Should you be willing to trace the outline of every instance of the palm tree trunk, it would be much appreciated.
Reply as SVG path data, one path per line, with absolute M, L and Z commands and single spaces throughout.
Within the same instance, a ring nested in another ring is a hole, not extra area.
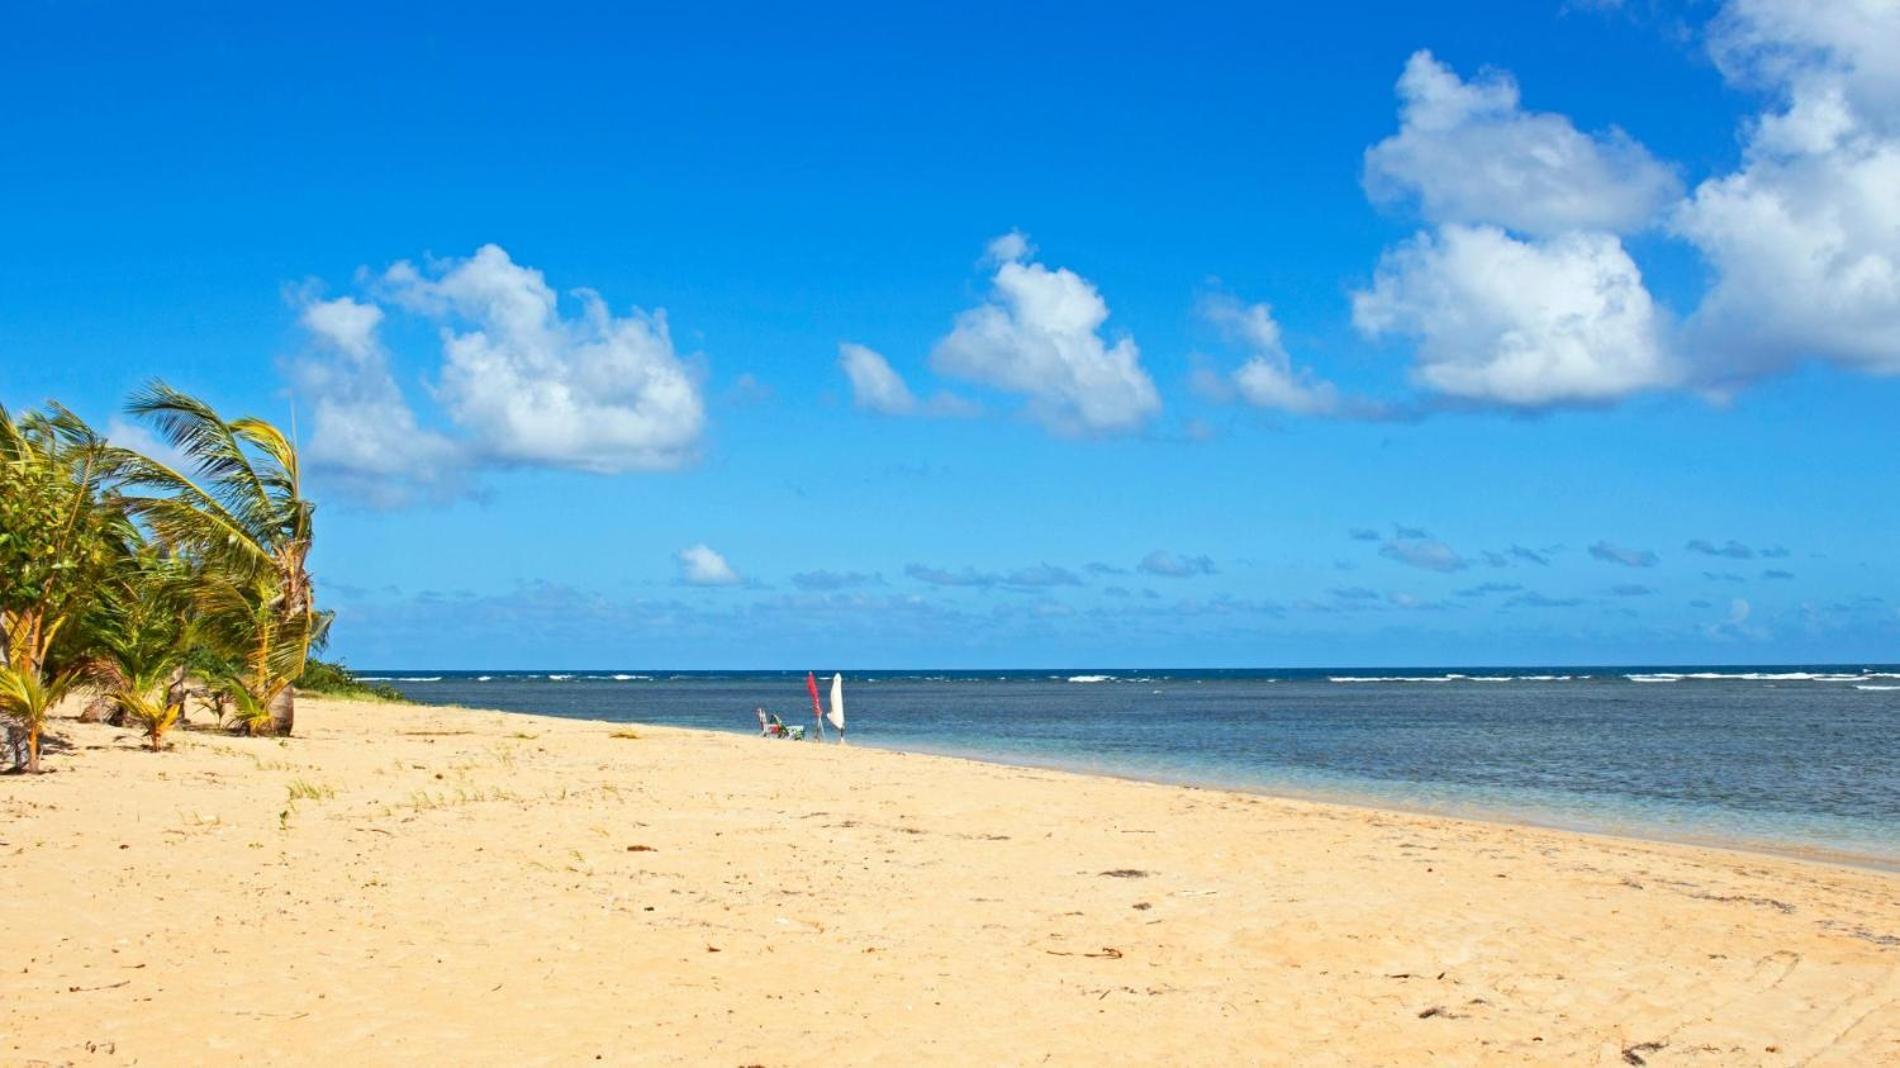
M 27 728 L 27 760 L 25 769 L 28 774 L 40 774 L 40 730 L 37 724 L 29 724 Z
M 294 687 L 287 685 L 268 704 L 271 717 L 273 733 L 280 736 L 288 736 L 292 734 L 294 722 Z

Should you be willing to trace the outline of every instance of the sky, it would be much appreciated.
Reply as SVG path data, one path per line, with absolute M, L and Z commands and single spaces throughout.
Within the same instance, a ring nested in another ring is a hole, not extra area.
M 26 1 L 0 18 L 0 404 L 66 403 L 128 445 L 157 447 L 121 406 L 150 377 L 294 428 L 319 513 L 312 569 L 336 621 L 331 653 L 358 668 L 1228 666 L 1875 663 L 1900 660 L 1900 497 L 1892 488 L 1900 412 L 1900 0 L 1564 0 L 1422 5 L 491 5 L 127 5 Z

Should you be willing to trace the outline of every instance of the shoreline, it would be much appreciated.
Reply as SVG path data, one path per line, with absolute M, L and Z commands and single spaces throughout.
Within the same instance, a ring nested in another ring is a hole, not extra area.
M 1770 857 L 1829 867 L 1886 874 L 1900 874 L 1900 855 L 1887 856 L 1742 838 L 1641 833 L 1638 829 L 1609 830 L 1564 822 L 1560 816 L 1540 820 L 1527 812 L 1499 807 L 1411 804 L 1373 794 L 1305 792 L 1290 788 L 1243 785 L 1224 781 L 1163 778 L 1053 762 L 1049 763 L 862 743 L 859 748 L 985 765 L 1018 768 L 1152 786 L 1223 793 L 1340 808 L 1379 814 L 1419 816 L 1476 823 L 1503 828 L 1522 828 L 1585 836 L 1612 842 L 1674 846 L 1725 853 L 1743 857 Z M 633 725 L 661 729 L 747 736 L 743 732 L 626 721 Z M 544 717 L 544 713 L 497 712 Z M 589 720 L 606 725 L 623 721 Z
M 1526 810 L 1481 805 L 1410 803 L 1372 793 L 1302 791 L 1292 787 L 1254 786 L 1227 781 L 1153 777 L 1136 773 L 1053 762 L 1042 762 L 863 743 L 861 748 L 982 764 L 1039 770 L 1091 778 L 1193 790 L 1203 790 L 1375 812 L 1450 819 L 1502 827 L 1518 827 L 1581 835 L 1612 841 L 1682 846 L 1747 856 L 1763 856 L 1861 871 L 1900 875 L 1900 854 L 1876 854 L 1743 837 L 1674 835 L 1662 832 L 1644 833 L 1640 828 L 1606 829 L 1579 822 L 1566 822 L 1560 814 L 1541 819 Z M 739 734 L 712 729 L 665 725 L 665 729 Z
M 1000 752 L 907 747 L 873 741 L 855 741 L 849 747 L 998 766 L 1048 771 L 1090 778 L 1299 801 L 1365 811 L 1454 819 L 1505 827 L 1521 827 L 1592 836 L 1609 840 L 1686 846 L 1751 856 L 1765 856 L 1880 873 L 1900 873 L 1900 846 L 1892 852 L 1865 852 L 1800 842 L 1715 833 L 1674 833 L 1662 828 L 1645 828 L 1640 822 L 1612 827 L 1587 815 L 1568 817 L 1560 811 L 1510 807 L 1504 804 L 1411 802 L 1374 792 L 1306 790 L 1290 786 L 1252 784 L 1214 778 L 1160 776 L 1059 760 L 1041 761 Z M 403 703 L 426 708 L 448 709 L 662 730 L 695 732 L 716 736 L 751 738 L 751 731 L 559 715 L 543 712 L 409 701 Z M 821 744 L 809 739 L 798 744 Z
M 1867 1064 L 1900 1058 L 1900 881 L 1890 874 L 1789 858 L 848 745 L 794 746 L 724 732 L 443 706 L 305 699 L 290 740 L 182 731 L 172 752 L 145 753 L 132 732 L 60 719 L 49 776 L 0 778 L 0 860 L 13 886 L 0 905 L 0 991 L 0 1061 L 334 1063 L 338 1058 L 530 1063 L 1124 1062 L 1629 1063 L 1624 1054 L 1736 1064 Z

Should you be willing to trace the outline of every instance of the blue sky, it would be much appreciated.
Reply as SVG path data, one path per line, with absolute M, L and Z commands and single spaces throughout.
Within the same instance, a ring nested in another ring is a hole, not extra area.
M 1900 500 L 1883 487 L 1900 428 L 1900 48 L 1900 4 L 1598 2 L 1394 7 L 960 5 L 935 12 L 835 5 L 818 14 L 742 5 L 329 6 L 300 16 L 231 4 L 159 12 L 93 4 L 15 4 L 0 39 L 0 403 L 22 408 L 55 396 L 136 443 L 117 406 L 154 374 L 231 410 L 296 421 L 322 511 L 315 569 L 338 620 L 334 653 L 366 667 L 1240 665 L 1895 661 Z

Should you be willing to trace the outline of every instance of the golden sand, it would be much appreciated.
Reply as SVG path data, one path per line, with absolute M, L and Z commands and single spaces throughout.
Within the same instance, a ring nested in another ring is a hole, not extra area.
M 62 721 L 48 776 L 0 778 L 0 1064 L 103 1064 L 1048 1063 L 1900 1064 L 1900 877 L 1787 859 L 811 744 L 477 711 L 308 700 L 290 741 L 177 732 L 174 752 L 143 753 L 131 732 Z

